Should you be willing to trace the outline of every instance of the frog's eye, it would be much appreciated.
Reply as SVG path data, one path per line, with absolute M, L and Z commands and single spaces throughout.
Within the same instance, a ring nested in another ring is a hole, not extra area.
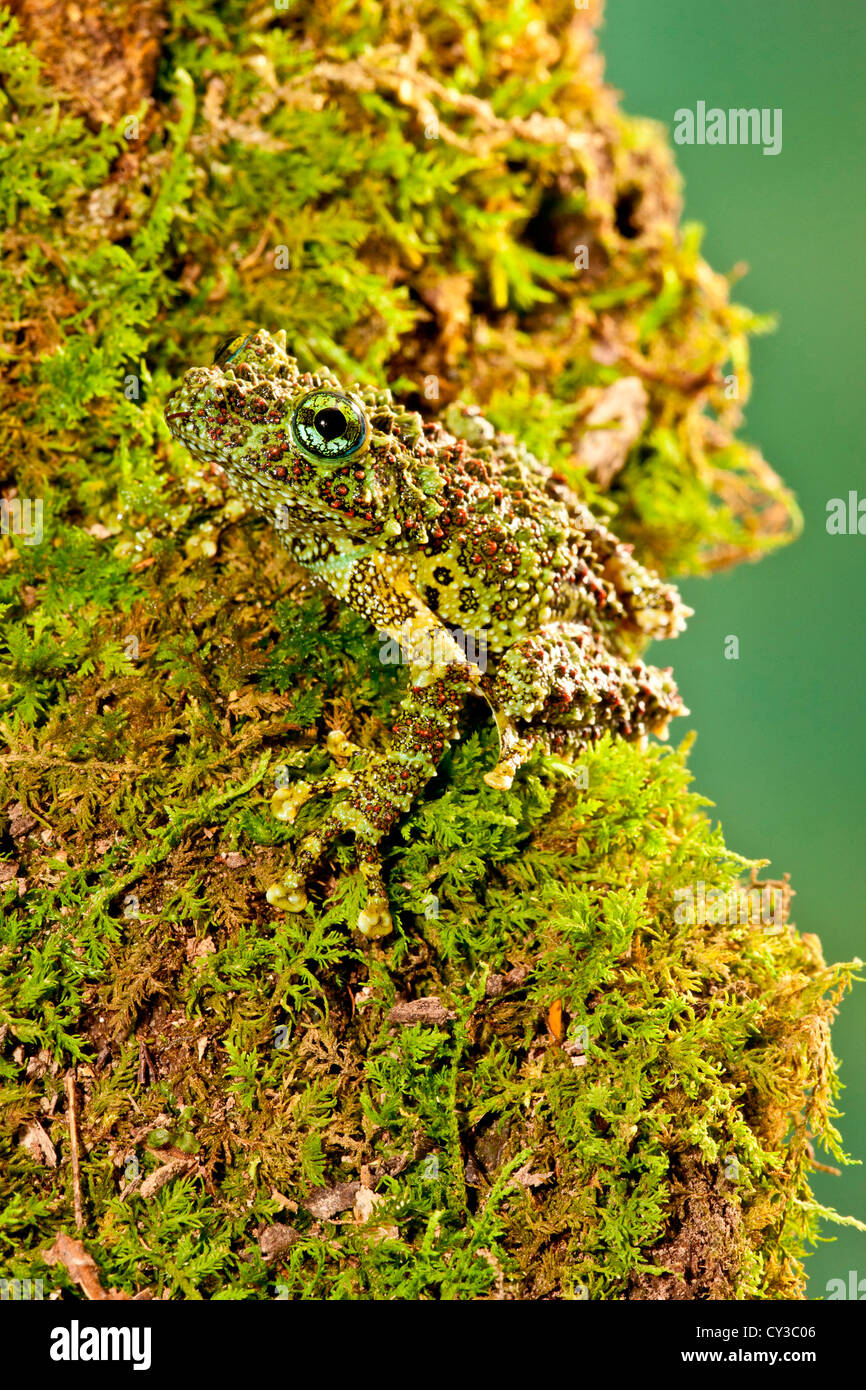
M 249 335 L 236 335 L 223 341 L 216 350 L 213 361 L 213 365 L 226 366 L 240 352 L 249 340 Z
M 318 389 L 308 393 L 299 401 L 292 415 L 290 425 L 293 440 L 299 451 L 314 459 L 342 460 L 356 454 L 366 446 L 370 432 L 369 424 L 359 403 L 351 396 L 328 389 Z

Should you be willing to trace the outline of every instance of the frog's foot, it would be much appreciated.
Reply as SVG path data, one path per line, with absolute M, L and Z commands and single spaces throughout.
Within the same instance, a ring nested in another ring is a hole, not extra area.
M 359 916 L 358 929 L 371 938 L 386 936 L 393 928 L 377 845 L 382 831 L 364 815 L 357 803 L 364 790 L 356 787 L 356 795 L 334 807 L 320 827 L 302 840 L 293 865 L 267 891 L 267 900 L 278 909 L 294 912 L 302 911 L 309 901 L 304 887 L 306 880 L 335 841 L 347 833 L 354 835 L 358 863 L 366 888 L 366 903 Z M 363 773 L 356 780 L 363 782 Z
M 293 865 L 285 871 L 281 878 L 269 887 L 266 894 L 268 902 L 279 909 L 292 912 L 302 912 L 308 901 L 305 886 L 306 880 L 319 862 L 330 844 L 341 834 L 345 827 L 337 822 L 332 812 L 318 830 L 307 835 L 302 841 Z
M 496 766 L 485 774 L 483 779 L 486 784 L 498 790 L 506 790 L 510 789 L 517 771 L 530 755 L 535 739 L 529 736 L 521 736 L 515 724 L 504 715 L 501 710 L 496 712 L 496 721 L 500 739 L 500 755 Z
M 275 791 L 270 803 L 271 812 L 276 819 L 293 824 L 301 807 L 309 800 L 328 796 L 352 784 L 354 774 L 345 768 L 340 768 L 332 775 L 321 779 L 314 785 L 302 780 Z M 326 743 L 328 753 L 334 758 L 350 759 L 363 754 L 364 750 L 351 742 L 341 730 L 332 730 L 329 734 Z
M 393 930 L 386 888 L 382 879 L 381 862 L 374 846 L 368 845 L 359 851 L 359 865 L 367 890 L 366 902 L 358 918 L 358 929 L 370 938 L 384 937 Z M 291 912 L 300 912 L 307 906 L 308 898 L 305 889 L 305 874 L 297 868 L 290 868 L 267 891 L 266 897 L 269 903 L 278 909 Z M 309 836 L 302 845 L 298 863 L 307 863 L 311 857 L 319 858 L 324 848 L 320 836 Z
M 278 789 L 271 798 L 270 807 L 272 813 L 276 819 L 293 824 L 300 809 L 305 803 L 317 794 L 317 790 L 305 781 L 299 781 L 287 787 Z
M 356 757 L 362 754 L 364 750 L 350 740 L 341 729 L 332 729 L 327 736 L 326 745 L 329 754 L 336 759 L 344 758 L 348 759 Z
M 279 909 L 291 912 L 299 912 L 303 910 L 308 901 L 304 886 L 304 877 L 293 870 L 288 870 L 280 879 L 269 887 L 266 893 L 267 901 L 273 906 Z
M 329 796 L 352 782 L 352 774 L 345 769 L 339 771 L 332 776 L 324 778 L 314 785 L 303 781 L 296 782 L 285 788 L 278 789 L 271 798 L 270 809 L 275 818 L 289 824 L 293 824 L 301 807 L 310 800 Z
M 509 788 L 518 769 L 537 745 L 571 761 L 606 732 L 634 741 L 643 740 L 650 731 L 664 738 L 669 719 L 686 712 L 669 669 L 660 671 L 639 661 L 628 662 L 606 647 L 599 635 L 579 623 L 551 623 L 509 647 L 495 674 L 484 682 L 485 693 L 495 712 L 501 747 L 498 765 L 485 775 L 487 784 L 500 789 Z
M 373 939 L 386 936 L 393 930 L 393 923 L 390 912 L 387 893 L 382 876 L 381 860 L 374 845 L 366 845 L 359 849 L 359 867 L 367 888 L 367 901 L 359 916 L 358 927 L 361 933 Z

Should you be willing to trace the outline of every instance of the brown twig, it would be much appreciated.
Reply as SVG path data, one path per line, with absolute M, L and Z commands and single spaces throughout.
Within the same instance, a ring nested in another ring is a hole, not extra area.
M 54 1243 L 50 1249 L 42 1251 L 42 1256 L 46 1264 L 51 1265 L 61 1263 L 67 1270 L 70 1277 L 81 1289 L 87 1300 L 129 1300 L 130 1294 L 113 1289 L 106 1292 L 101 1285 L 97 1266 L 80 1241 L 73 1239 L 61 1232 L 56 1235 Z M 148 1291 L 134 1297 L 150 1297 Z
M 143 1040 L 139 1039 L 139 1063 L 137 1080 L 140 1087 L 144 1088 L 147 1084 L 148 1074 L 152 1082 L 156 1077 L 156 1068 L 149 1050 Z
M 76 1227 L 80 1231 L 84 1226 L 79 1156 L 79 1145 L 76 1103 L 76 1086 L 74 1068 L 66 1074 L 65 1084 L 72 1167 L 74 1214 Z
M 834 1176 L 841 1176 L 841 1170 L 837 1167 L 820 1162 L 816 1159 L 812 1157 L 811 1162 L 813 1167 L 818 1170 Z

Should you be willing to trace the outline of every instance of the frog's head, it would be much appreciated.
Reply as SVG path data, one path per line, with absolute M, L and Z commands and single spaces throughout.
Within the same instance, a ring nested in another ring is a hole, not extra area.
M 414 446 L 422 437 L 420 418 L 397 411 L 388 393 L 365 388 L 344 389 L 332 376 L 300 372 L 297 361 L 287 354 L 285 333 L 260 330 L 222 344 L 211 367 L 191 369 L 166 404 L 165 418 L 171 432 L 199 460 L 220 465 L 241 492 L 291 534 L 304 535 L 313 530 L 335 536 L 348 533 L 357 538 L 396 537 L 442 510 L 432 497 L 442 487 L 438 472 L 423 468 Z M 405 421 L 417 422 L 407 433 Z

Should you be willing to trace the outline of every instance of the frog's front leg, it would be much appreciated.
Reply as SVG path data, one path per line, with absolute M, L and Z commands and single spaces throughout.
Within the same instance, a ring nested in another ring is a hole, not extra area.
M 346 833 L 354 836 L 359 866 L 367 891 L 367 900 L 357 925 L 367 936 L 385 936 L 392 927 L 379 850 L 380 841 L 409 809 L 418 793 L 434 775 L 443 752 L 458 731 L 459 717 L 466 695 L 475 688 L 466 662 L 431 666 L 420 674 L 402 702 L 388 752 L 374 757 L 347 782 L 347 795 L 333 807 L 320 827 L 303 839 L 292 868 L 266 893 L 271 904 L 297 912 L 306 904 L 304 882 L 333 842 Z
M 368 893 L 358 925 L 367 936 L 385 936 L 392 927 L 379 850 L 380 841 L 410 808 L 417 794 L 434 775 L 443 752 L 458 731 L 459 718 L 466 696 L 479 688 L 480 675 L 444 627 L 414 592 L 405 570 L 394 559 L 377 555 L 356 564 L 350 573 L 328 575 L 330 588 L 399 644 L 410 664 L 411 684 L 401 704 L 389 748 L 382 754 L 371 755 L 362 771 L 343 771 L 323 784 L 327 791 L 344 794 L 319 827 L 302 841 L 292 867 L 266 893 L 270 903 L 290 911 L 299 911 L 306 905 L 305 881 L 335 840 L 348 833 L 354 837 L 359 866 Z M 286 820 L 314 791 L 304 785 L 299 790 L 275 794 L 274 810 Z

